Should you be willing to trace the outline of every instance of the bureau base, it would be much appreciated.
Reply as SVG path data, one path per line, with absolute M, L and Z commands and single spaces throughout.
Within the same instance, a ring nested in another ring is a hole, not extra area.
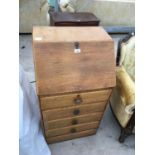
M 54 137 L 48 138 L 46 138 L 46 140 L 48 144 L 59 142 L 73 139 L 77 138 L 84 137 L 96 134 L 97 129 L 96 131 L 96 129 L 93 129 L 84 131 L 76 133 L 75 133 L 64 135 Z

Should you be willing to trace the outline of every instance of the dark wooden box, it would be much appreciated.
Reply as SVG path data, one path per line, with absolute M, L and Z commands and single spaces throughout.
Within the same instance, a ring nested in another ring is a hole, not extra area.
M 100 21 L 99 20 L 94 14 L 86 12 L 74 13 L 62 12 L 64 13 L 60 12 L 54 12 L 49 10 L 50 20 L 50 25 L 53 26 L 98 26 Z

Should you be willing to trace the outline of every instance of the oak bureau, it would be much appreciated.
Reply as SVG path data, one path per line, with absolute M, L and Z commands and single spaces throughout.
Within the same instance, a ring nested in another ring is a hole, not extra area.
M 116 83 L 114 53 L 114 43 L 110 36 L 106 33 L 102 27 L 56 27 L 33 27 L 33 52 L 35 69 L 35 73 L 37 94 L 39 98 L 43 129 L 46 140 L 48 143 L 52 143 L 95 134 L 99 125 L 106 107 L 113 88 Z

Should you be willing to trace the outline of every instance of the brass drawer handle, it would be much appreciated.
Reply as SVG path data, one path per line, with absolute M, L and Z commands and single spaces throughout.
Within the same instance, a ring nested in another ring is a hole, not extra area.
M 80 110 L 79 109 L 75 109 L 73 112 L 74 115 L 79 115 L 80 114 Z
M 73 119 L 72 121 L 72 125 L 74 125 L 78 124 L 78 120 L 77 119 Z
M 74 102 L 75 104 L 79 104 L 83 102 L 81 97 L 82 96 L 78 95 L 77 96 L 74 100 Z
M 71 133 L 75 133 L 76 131 L 76 129 L 75 128 L 71 128 L 70 131 Z

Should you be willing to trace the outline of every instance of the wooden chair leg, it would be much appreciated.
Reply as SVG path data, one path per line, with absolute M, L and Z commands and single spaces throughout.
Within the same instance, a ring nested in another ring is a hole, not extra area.
M 121 127 L 121 126 L 116 116 L 115 115 L 111 106 L 111 102 L 110 104 L 110 108 L 112 112 L 113 115 L 120 126 L 121 128 L 121 132 L 118 140 L 119 140 L 120 143 L 123 143 L 128 136 L 132 134 L 133 129 L 135 125 L 135 109 L 134 112 L 126 127 L 125 128 Z
M 122 127 L 121 132 L 119 139 L 119 142 L 122 143 L 125 141 L 126 137 L 127 137 L 132 134 L 133 129 L 135 125 L 135 110 L 131 118 L 126 127 L 127 128 L 123 128 Z
M 127 131 L 123 128 L 122 127 L 121 132 L 119 139 L 119 142 L 122 143 L 126 140 L 124 139 L 129 135 L 125 132 Z

